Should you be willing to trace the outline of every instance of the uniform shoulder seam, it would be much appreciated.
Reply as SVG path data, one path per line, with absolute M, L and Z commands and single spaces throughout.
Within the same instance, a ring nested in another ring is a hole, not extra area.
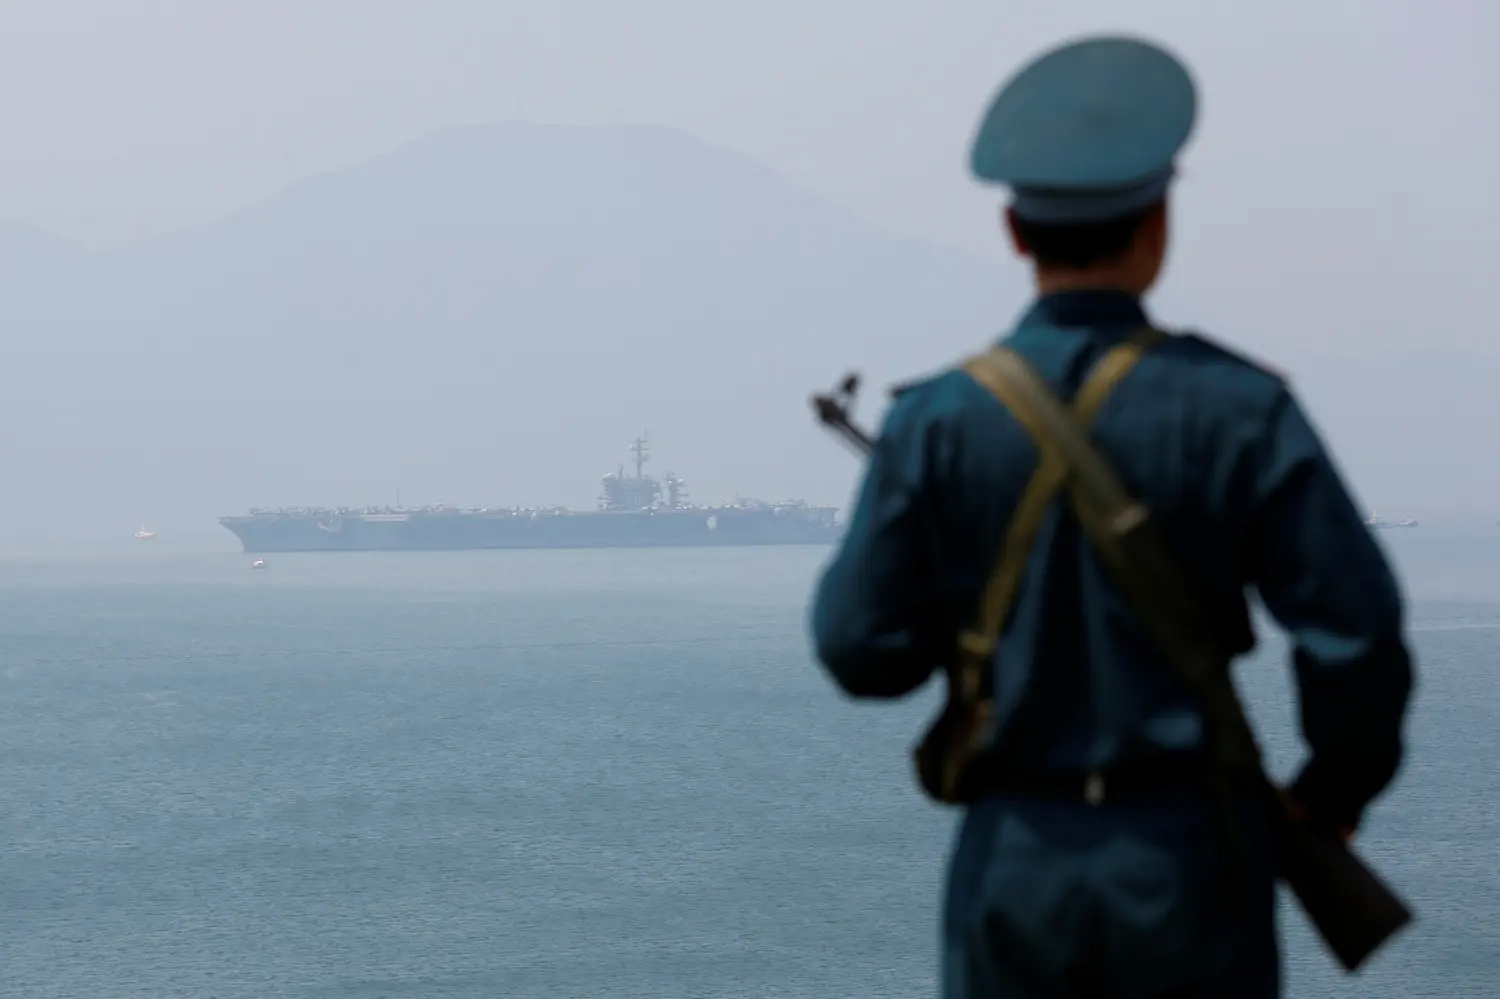
M 1177 335 L 1179 339 L 1197 344 L 1228 360 L 1253 370 L 1282 385 L 1290 382 L 1290 375 L 1284 370 L 1276 367 L 1237 348 L 1230 348 L 1219 341 L 1196 331 L 1186 331 Z
M 892 385 L 887 391 L 889 399 L 893 401 L 921 390 L 930 388 L 951 377 L 962 370 L 960 362 Z

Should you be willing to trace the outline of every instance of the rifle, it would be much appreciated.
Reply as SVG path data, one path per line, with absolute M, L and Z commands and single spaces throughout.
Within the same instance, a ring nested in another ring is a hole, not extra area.
M 926 794 L 940 804 L 969 804 L 969 789 L 964 781 L 985 717 L 985 706 L 979 699 L 973 683 L 964 683 L 959 663 L 950 660 L 941 667 L 945 677 L 945 698 L 940 712 L 928 725 L 913 750 L 914 763 L 919 783 Z M 848 373 L 831 392 L 812 395 L 811 403 L 818 420 L 861 457 L 868 457 L 874 447 L 874 437 L 856 423 L 852 412 L 860 381 L 858 373 Z
M 1221 655 L 1179 567 L 1171 563 L 1154 519 L 1143 506 L 1131 500 L 1077 425 L 1016 358 L 1007 358 L 1009 370 L 1000 385 L 987 385 L 1021 404 L 1023 422 L 1036 421 L 1036 429 L 1061 451 L 1072 470 L 1071 499 L 1086 531 L 1130 599 L 1198 695 L 1210 726 L 1214 795 L 1225 822 L 1231 853 L 1239 840 L 1233 797 L 1236 784 L 1264 809 L 1275 852 L 1278 876 L 1294 894 L 1316 930 L 1346 971 L 1353 971 L 1414 918 L 1409 908 L 1341 839 L 1315 827 L 1291 809 L 1286 795 L 1267 775 L 1247 719 L 1229 678 L 1229 660 Z M 818 420 L 863 454 L 873 449 L 873 438 L 853 422 L 852 407 L 860 379 L 852 373 L 832 393 L 815 395 L 812 401 Z M 950 676 L 947 705 L 922 742 L 926 750 L 957 711 L 956 686 Z
M 851 372 L 842 379 L 832 392 L 816 394 L 812 397 L 812 404 L 819 421 L 837 435 L 862 456 L 866 456 L 873 448 L 873 437 L 853 422 L 852 409 L 860 381 L 860 375 Z

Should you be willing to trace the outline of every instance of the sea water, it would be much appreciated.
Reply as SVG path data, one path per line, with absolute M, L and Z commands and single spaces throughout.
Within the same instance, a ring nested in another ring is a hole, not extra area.
M 0 563 L 0 995 L 42 999 L 337 999 L 343 997 L 578 999 L 915 997 L 935 994 L 938 905 L 955 816 L 924 801 L 912 784 L 906 751 L 938 699 L 935 686 L 898 705 L 844 701 L 809 660 L 805 602 L 826 548 L 780 549 L 270 556 L 258 571 L 243 554 L 150 554 Z M 1385 533 L 1414 601 L 1410 631 L 1422 668 L 1408 765 L 1361 835 L 1362 853 L 1412 901 L 1420 920 L 1356 979 L 1338 974 L 1292 906 L 1283 911 L 1289 996 L 1492 997 L 1500 990 L 1500 535 L 1457 538 L 1419 531 Z M 1238 672 L 1280 773 L 1300 757 L 1283 645 L 1271 635 Z

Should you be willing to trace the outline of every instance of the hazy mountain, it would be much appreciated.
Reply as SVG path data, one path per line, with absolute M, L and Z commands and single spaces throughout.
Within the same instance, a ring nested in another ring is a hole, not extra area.
M 699 498 L 807 496 L 842 502 L 853 464 L 811 427 L 805 397 L 852 365 L 876 357 L 885 380 L 943 361 L 951 350 L 982 340 L 1005 323 L 1022 300 L 1014 279 L 967 255 L 883 231 L 788 183 L 747 158 L 666 130 L 512 125 L 441 130 L 356 169 L 314 177 L 217 224 L 119 251 L 89 255 L 21 229 L 0 230 L 0 263 L 6 266 L 7 361 L 0 383 L 5 458 L 14 484 L 4 502 L 8 521 L 185 524 L 260 503 L 385 501 L 401 488 L 407 501 L 588 503 L 634 432 L 650 428 L 657 442 L 655 470 L 682 473 Z
M 22 225 L 0 224 L 0 322 L 7 333 L 0 375 L 0 453 L 7 475 L 0 539 L 124 538 L 142 519 L 161 532 L 218 537 L 213 517 L 252 505 L 391 501 L 475 503 L 563 502 L 587 506 L 634 432 L 654 431 L 657 471 L 683 474 L 700 500 L 742 494 L 844 502 L 856 464 L 811 425 L 805 397 L 855 365 L 877 386 L 947 362 L 1005 326 L 1025 300 L 1020 271 L 879 229 L 743 157 L 665 129 L 502 126 L 442 129 L 355 169 L 313 177 L 216 224 L 121 250 L 91 254 Z M 1366 501 L 1391 516 L 1442 506 L 1481 508 L 1496 491 L 1500 455 L 1488 430 L 1500 363 L 1483 355 L 1318 356 L 1300 336 L 1287 336 L 1267 358 L 1290 370 Z M 1164 305 L 1166 321 L 1208 318 Z M 874 397 L 861 414 L 873 421 L 884 401 Z

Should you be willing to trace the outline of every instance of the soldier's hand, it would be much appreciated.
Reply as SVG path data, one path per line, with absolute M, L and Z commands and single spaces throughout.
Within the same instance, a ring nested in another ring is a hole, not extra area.
M 1310 822 L 1310 815 L 1305 806 L 1288 792 L 1282 791 L 1282 800 L 1289 815 L 1298 822 Z M 1355 836 L 1356 830 L 1353 826 L 1341 826 L 1336 828 L 1336 833 L 1343 843 L 1349 844 Z

